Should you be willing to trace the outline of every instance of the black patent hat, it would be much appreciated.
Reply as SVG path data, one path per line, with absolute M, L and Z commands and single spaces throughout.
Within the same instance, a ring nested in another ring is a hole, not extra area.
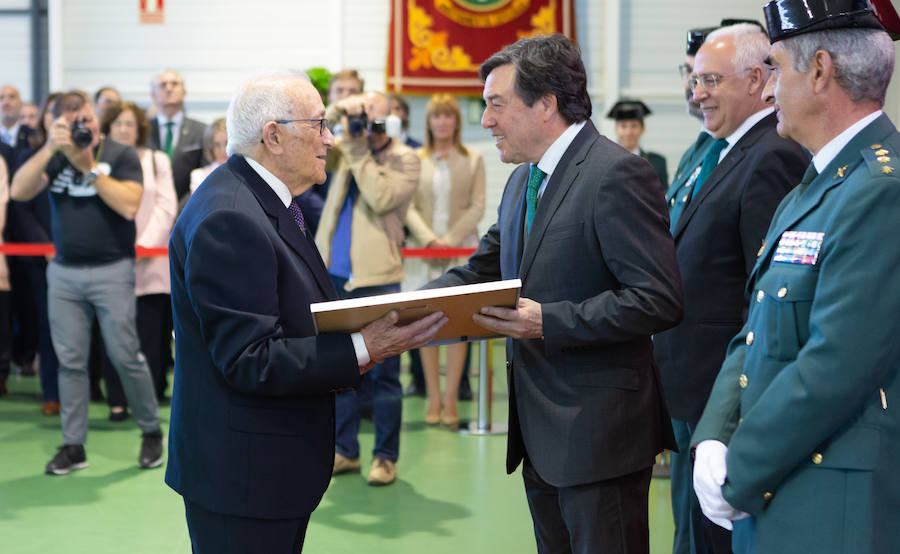
M 831 29 L 858 28 L 885 29 L 870 8 L 867 0 L 771 0 L 763 8 L 771 44 L 793 36 L 812 32 Z
M 717 29 L 717 27 L 706 27 L 702 28 L 698 28 L 692 29 L 687 32 L 687 40 L 686 55 L 690 56 L 694 56 L 702 45 L 708 34 Z
M 629 120 L 634 119 L 643 120 L 644 117 L 652 113 L 650 109 L 640 100 L 626 99 L 622 99 L 615 103 L 605 117 L 617 120 Z

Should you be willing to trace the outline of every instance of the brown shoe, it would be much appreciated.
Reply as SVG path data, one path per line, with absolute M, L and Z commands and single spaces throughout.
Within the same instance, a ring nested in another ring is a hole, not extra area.
M 368 484 L 371 486 L 384 486 L 393 483 L 396 478 L 396 468 L 395 463 L 379 456 L 375 456 L 372 467 L 368 477 Z
M 361 469 L 359 458 L 348 458 L 336 452 L 333 467 L 333 475 L 337 475 L 347 473 L 359 473 Z
M 58 415 L 60 412 L 60 403 L 55 401 L 48 401 L 43 403 L 42 407 L 42 411 L 43 415 L 49 416 Z

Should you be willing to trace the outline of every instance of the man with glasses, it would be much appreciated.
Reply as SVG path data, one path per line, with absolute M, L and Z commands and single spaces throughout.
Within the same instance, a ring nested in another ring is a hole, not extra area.
M 166 483 L 183 496 L 193 553 L 295 553 L 301 550 L 308 520 L 330 482 L 334 453 L 334 391 L 358 386 L 362 375 L 377 362 L 430 341 L 445 320 L 439 314 L 399 328 L 395 312 L 352 334 L 317 334 L 309 304 L 333 299 L 337 295 L 294 198 L 325 177 L 325 157 L 335 140 L 323 122 L 324 108 L 319 94 L 306 78 L 292 73 L 254 77 L 239 87 L 227 110 L 228 162 L 214 172 L 192 197 L 174 227 L 169 247 L 176 340 L 176 358 Z
M 690 440 L 724 356 L 728 341 L 741 329 L 746 300 L 743 288 L 772 215 L 781 198 L 800 180 L 809 158 L 797 143 L 778 137 L 773 109 L 760 98 L 769 71 L 763 63 L 769 50 L 767 38 L 758 25 L 742 23 L 711 32 L 697 53 L 689 84 L 711 138 L 706 154 L 679 187 L 669 192 L 670 220 L 685 297 L 685 317 L 678 326 L 654 336 L 654 353 L 661 369 L 662 381 L 680 453 L 672 455 L 671 485 L 676 529 L 675 552 L 730 552 L 730 534 L 703 518 L 692 487 Z
M 316 236 L 316 242 L 335 287 L 344 298 L 355 298 L 399 291 L 403 276 L 401 248 L 404 237 L 403 226 L 407 209 L 418 185 L 419 175 L 419 159 L 413 150 L 386 134 L 384 122 L 389 113 L 388 97 L 378 91 L 347 97 L 328 109 L 339 114 L 344 132 L 336 147 L 338 155 Z M 375 428 L 374 460 L 367 481 L 372 486 L 387 485 L 394 481 L 396 474 L 395 464 L 399 456 L 399 439 L 402 405 L 402 389 L 399 379 L 399 358 L 394 357 L 376 366 L 364 379 L 372 379 L 373 417 Z M 333 470 L 336 474 L 360 472 L 358 433 L 361 415 L 361 400 L 355 390 L 338 394 L 336 418 L 336 451 Z

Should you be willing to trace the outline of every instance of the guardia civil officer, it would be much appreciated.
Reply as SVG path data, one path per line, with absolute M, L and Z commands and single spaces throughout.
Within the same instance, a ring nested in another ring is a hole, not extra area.
M 694 485 L 705 514 L 725 527 L 733 525 L 733 549 L 739 553 L 900 553 L 900 528 L 897 524 L 900 486 L 896 471 L 900 452 L 900 341 L 900 302 L 895 275 L 900 262 L 900 241 L 896 241 L 897 215 L 900 210 L 900 134 L 881 110 L 894 64 L 894 46 L 865 0 L 774 0 L 765 6 L 774 72 L 763 94 L 774 99 L 779 133 L 797 140 L 814 155 L 803 181 L 779 204 L 747 285 L 751 297 L 747 324 L 733 340 L 693 439 L 696 449 Z

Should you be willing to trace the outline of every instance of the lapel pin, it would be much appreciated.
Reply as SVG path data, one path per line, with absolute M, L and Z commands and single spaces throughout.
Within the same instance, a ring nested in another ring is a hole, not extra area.
M 838 177 L 843 178 L 845 174 L 846 168 L 847 170 L 847 165 L 846 165 L 837 169 L 837 173 L 836 177 Z
M 765 249 L 766 245 L 766 241 L 764 240 L 763 240 L 759 250 L 758 249 L 757 257 L 760 257 L 763 253 Z

